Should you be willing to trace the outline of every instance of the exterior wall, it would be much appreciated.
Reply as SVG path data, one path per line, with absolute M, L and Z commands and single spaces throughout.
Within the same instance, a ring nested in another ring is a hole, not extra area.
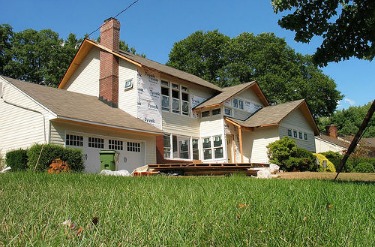
M 269 163 L 269 159 L 267 155 L 268 150 L 267 149 L 267 145 L 275 141 L 279 140 L 279 136 L 278 129 L 277 127 L 270 127 L 268 128 L 262 128 L 256 129 L 252 132 L 250 132 L 251 139 L 252 145 L 251 155 L 250 162 L 255 163 Z
M 291 138 L 295 140 L 297 145 L 302 148 L 312 152 L 316 152 L 314 132 L 300 110 L 296 109 L 287 116 L 281 123 L 279 127 L 279 132 L 280 138 L 285 137 L 283 136 L 288 136 L 288 129 L 295 130 L 298 132 L 302 132 L 304 134 L 302 135 L 307 134 L 307 140 L 303 139 L 305 138 L 300 139 L 299 137 L 295 138 L 292 136 Z
M 224 121 L 222 115 L 215 115 L 217 116 L 213 116 L 202 118 L 201 117 L 200 130 L 200 134 L 201 140 L 199 145 L 200 149 L 200 157 L 202 161 L 207 163 L 212 162 L 216 162 L 218 163 L 223 162 L 227 162 L 226 142 L 225 140 Z M 202 142 L 202 138 L 215 136 L 217 135 L 221 135 L 223 144 L 223 158 L 217 159 L 204 160 Z
M 346 151 L 346 148 L 339 146 L 333 143 L 331 143 L 320 138 L 319 137 L 315 137 L 315 140 L 316 152 L 319 153 L 330 151 L 342 153 L 342 152 Z
M 239 98 L 242 98 L 255 103 L 263 106 L 262 102 L 261 102 L 257 96 L 250 87 L 249 89 L 244 91 L 239 94 L 238 95 Z
M 100 53 L 98 48 L 93 48 L 87 55 L 67 83 L 64 89 L 69 91 L 76 92 L 88 95 L 99 97 L 99 85 L 100 63 Z
M 99 137 L 105 139 L 115 139 L 131 141 L 137 141 L 145 143 L 145 160 L 144 164 L 139 164 L 139 166 L 156 163 L 156 136 L 150 136 L 137 134 L 124 131 L 120 131 L 108 128 L 100 127 L 92 127 L 82 126 L 74 124 L 63 123 L 52 121 L 51 124 L 51 143 L 60 144 L 65 145 L 65 137 L 67 133 L 79 134 L 85 136 Z M 105 143 L 103 150 L 104 149 L 109 150 L 108 143 Z M 98 153 L 101 149 L 97 149 Z M 84 156 L 88 153 L 84 153 L 83 152 Z
M 119 103 L 118 105 L 119 109 L 123 110 L 135 117 L 137 117 L 138 88 L 137 77 L 137 67 L 131 63 L 121 60 L 119 64 L 120 64 L 119 71 Z M 132 82 L 132 88 L 125 89 L 125 84 L 128 80 Z
M 0 144 L 0 152 L 3 154 L 10 150 L 29 147 L 36 143 L 46 143 L 49 139 L 49 119 L 53 118 L 53 115 L 12 85 L 7 82 L 3 81 L 3 94 L 0 100 L 0 121 L 1 125 L 0 130 L 0 135 L 1 139 Z

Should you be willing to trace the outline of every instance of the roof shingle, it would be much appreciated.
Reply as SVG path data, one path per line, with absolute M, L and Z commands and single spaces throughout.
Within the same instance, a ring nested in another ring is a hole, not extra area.
M 22 81 L 2 76 L 7 81 L 19 89 L 55 114 L 59 118 L 77 121 L 81 121 L 92 124 L 106 125 L 117 128 L 156 134 L 162 133 L 162 131 L 151 125 L 146 123 L 143 121 L 134 117 L 120 109 L 111 107 L 102 102 L 96 97 L 68 91 L 35 84 Z

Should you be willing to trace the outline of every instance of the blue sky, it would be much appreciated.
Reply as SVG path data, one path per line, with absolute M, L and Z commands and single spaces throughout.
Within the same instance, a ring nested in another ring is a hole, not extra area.
M 310 44 L 298 43 L 294 41 L 294 33 L 283 29 L 278 26 L 277 21 L 281 15 L 274 15 L 270 0 L 203 0 L 139 0 L 136 4 L 117 17 L 121 23 L 121 31 L 120 38 L 131 46 L 136 48 L 137 52 L 146 54 L 148 58 L 164 64 L 168 59 L 168 55 L 174 43 L 183 39 L 198 30 L 208 31 L 217 29 L 222 33 L 231 37 L 235 37 L 241 33 L 246 32 L 257 34 L 265 32 L 273 32 L 279 37 L 284 38 L 290 47 L 303 54 L 312 54 L 320 43 L 320 38 L 314 38 Z M 0 0 L 1 11 L 0 24 L 10 24 L 15 32 L 27 29 L 51 29 L 59 34 L 61 38 L 66 38 L 70 32 L 80 37 L 97 29 L 105 19 L 114 16 L 131 4 L 135 0 L 109 0 L 103 1 L 93 0 L 89 1 L 69 0 L 62 1 L 44 0 Z M 355 59 L 338 63 L 331 63 L 326 67 L 322 69 L 325 74 L 335 80 L 338 90 L 344 94 L 344 100 L 340 102 L 339 109 L 346 108 L 352 105 L 363 105 L 375 99 L 375 61 L 371 62 Z M 90 38 L 95 39 L 99 36 L 99 32 L 95 32 Z

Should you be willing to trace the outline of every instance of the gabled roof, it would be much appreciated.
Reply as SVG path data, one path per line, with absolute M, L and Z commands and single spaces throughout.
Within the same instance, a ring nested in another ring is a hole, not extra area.
M 154 134 L 161 134 L 162 131 L 151 125 L 144 122 L 117 108 L 113 108 L 100 101 L 97 97 L 68 91 L 30 83 L 2 76 L 7 81 L 13 85 L 44 107 L 56 115 L 58 119 L 96 125 L 104 126 L 126 130 Z
M 83 60 L 93 47 L 97 47 L 98 48 L 106 51 L 118 57 L 135 65 L 139 67 L 145 67 L 151 69 L 156 70 L 162 73 L 200 85 L 220 92 L 223 90 L 221 88 L 209 82 L 189 73 L 164 65 L 146 58 L 122 51 L 118 52 L 113 51 L 89 39 L 85 39 L 82 43 L 74 58 L 64 76 L 60 83 L 59 88 L 63 88 L 73 74 L 80 65 Z
M 246 89 L 253 88 L 253 89 L 255 93 L 264 105 L 268 106 L 268 102 L 261 90 L 257 82 L 256 81 L 252 81 L 252 82 L 245 83 L 237 85 L 224 88 L 223 88 L 221 93 L 195 107 L 195 109 L 200 109 L 209 107 L 213 107 L 221 104 L 225 102 L 225 101 L 246 90 Z
M 248 118 L 247 120 L 243 121 L 231 118 L 229 119 L 244 127 L 250 128 L 254 128 L 272 126 L 276 126 L 280 124 L 282 120 L 286 118 L 291 112 L 297 109 L 300 109 L 316 135 L 318 135 L 319 131 L 309 109 L 305 100 L 301 99 L 302 100 L 293 101 L 285 103 L 272 106 L 265 107 L 261 109 L 253 115 Z

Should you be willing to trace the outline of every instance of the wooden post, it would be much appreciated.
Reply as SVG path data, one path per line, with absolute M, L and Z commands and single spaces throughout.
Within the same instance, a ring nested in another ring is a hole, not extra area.
M 242 137 L 242 129 L 240 125 L 238 125 L 239 135 L 239 143 L 240 147 L 241 163 L 245 162 L 243 160 L 243 152 Z

